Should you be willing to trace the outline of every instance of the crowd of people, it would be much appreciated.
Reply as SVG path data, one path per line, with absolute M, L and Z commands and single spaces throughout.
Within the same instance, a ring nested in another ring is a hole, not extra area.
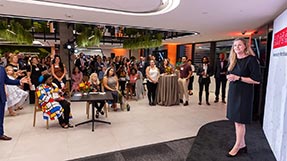
M 191 60 L 184 56 L 179 59 L 175 66 L 171 64 L 167 58 L 160 61 L 156 60 L 155 55 L 150 55 L 146 58 L 142 57 L 138 60 L 134 57 L 129 58 L 117 56 L 113 58 L 98 55 L 92 56 L 88 56 L 81 52 L 74 61 L 74 67 L 71 72 L 71 88 L 66 87 L 67 75 L 68 75 L 67 68 L 58 54 L 53 57 L 48 56 L 40 59 L 36 56 L 24 56 L 21 54 L 7 53 L 1 60 L 1 66 L 6 67 L 6 71 L 10 79 L 18 79 L 27 76 L 31 80 L 29 85 L 23 85 L 21 88 L 17 87 L 17 92 L 11 92 L 11 89 L 15 90 L 15 87 L 6 86 L 7 95 L 14 96 L 9 98 L 17 97 L 21 100 L 13 99 L 13 104 L 8 98 L 7 108 L 11 116 L 17 115 L 15 111 L 23 109 L 22 104 L 29 94 L 29 103 L 35 104 L 35 91 L 40 84 L 39 77 L 49 73 L 53 78 L 53 82 L 65 94 L 72 94 L 79 91 L 79 83 L 93 80 L 91 76 L 96 77 L 94 82 L 98 82 L 97 87 L 97 91 L 111 91 L 114 99 L 112 103 L 112 109 L 117 110 L 117 103 L 123 101 L 119 99 L 125 98 L 127 100 L 135 98 L 136 100 L 144 97 L 146 92 L 150 107 L 156 105 L 156 96 L 158 80 L 161 74 L 169 74 L 178 73 L 179 96 L 180 101 L 185 106 L 188 106 L 189 96 L 193 94 L 193 84 L 195 75 L 199 76 L 198 82 L 199 84 L 199 100 L 198 104 L 202 105 L 202 98 L 203 88 L 205 88 L 206 105 L 210 105 L 209 100 L 209 90 L 210 78 L 213 74 L 213 68 L 209 66 L 209 61 L 207 57 L 202 57 L 202 64 L 195 68 Z M 219 98 L 219 88 L 222 83 L 222 102 L 225 103 L 225 94 L 227 67 L 227 62 L 224 58 L 224 54 L 220 54 L 220 61 L 217 63 L 214 71 L 216 80 L 216 98 L 214 102 L 218 102 Z M 70 89 L 70 91 L 65 91 L 66 89 Z
M 195 69 L 190 60 L 185 56 L 174 66 L 170 64 L 168 59 L 164 59 L 159 63 L 152 54 L 145 60 L 144 56 L 137 60 L 133 57 L 129 59 L 125 57 L 108 58 L 99 56 L 86 57 L 82 52 L 75 61 L 75 66 L 72 72 L 72 87 L 70 92 L 77 92 L 79 84 L 84 81 L 89 81 L 92 87 L 92 91 L 110 91 L 113 97 L 112 108 L 117 109 L 117 104 L 121 96 L 130 99 L 135 95 L 137 99 L 144 95 L 143 79 L 146 79 L 148 101 L 150 106 L 156 105 L 156 95 L 158 82 L 161 74 L 170 74 L 177 73 L 178 77 L 179 93 L 180 102 L 185 106 L 188 106 L 189 96 L 193 94 L 193 84 L 195 73 L 198 75 L 199 91 L 199 100 L 198 104 L 201 105 L 202 101 L 203 88 L 205 88 L 205 94 L 206 104 L 210 106 L 209 99 L 209 86 L 211 82 L 211 76 L 214 76 L 216 84 L 215 95 L 215 103 L 219 102 L 220 85 L 221 87 L 221 100 L 225 104 L 225 89 L 227 80 L 230 82 L 228 94 L 227 109 L 227 118 L 235 123 L 236 141 L 234 145 L 226 155 L 233 158 L 239 154 L 247 152 L 247 146 L 245 142 L 245 136 L 246 130 L 245 125 L 251 123 L 252 118 L 253 98 L 254 93 L 253 88 L 253 84 L 260 84 L 261 78 L 259 69 L 259 65 L 253 52 L 245 40 L 239 38 L 234 41 L 229 58 L 229 65 L 225 58 L 224 54 L 219 54 L 219 60 L 215 65 L 215 70 L 210 66 L 208 57 L 203 57 L 201 65 Z M 12 138 L 5 135 L 3 125 L 5 108 L 9 110 L 9 115 L 16 116 L 15 111 L 23 109 L 22 106 L 29 94 L 31 104 L 35 103 L 35 92 L 39 101 L 39 105 L 42 109 L 44 119 L 58 119 L 59 123 L 62 128 L 71 128 L 74 126 L 68 121 L 72 117 L 70 106 L 70 102 L 63 97 L 66 86 L 66 77 L 67 71 L 66 67 L 62 62 L 60 56 L 56 54 L 52 59 L 50 56 L 40 59 L 36 56 L 25 56 L 18 54 L 8 53 L 1 60 L 0 75 L 0 140 L 11 140 Z M 104 105 L 104 101 L 99 101 L 95 108 L 97 108 L 96 117 L 100 114 L 105 114 L 102 110 Z
M 137 100 L 143 98 L 146 92 L 150 107 L 157 105 L 156 98 L 157 86 L 160 75 L 169 74 L 178 74 L 179 95 L 180 101 L 186 107 L 189 103 L 189 95 L 193 95 L 193 81 L 196 74 L 199 76 L 199 103 L 201 106 L 203 86 L 205 88 L 207 105 L 210 105 L 208 101 L 210 77 L 213 75 L 207 56 L 202 59 L 202 64 L 195 72 L 195 68 L 191 63 L 192 61 L 185 56 L 180 59 L 175 66 L 170 63 L 168 59 L 156 60 L 155 55 L 150 55 L 146 58 L 141 56 L 138 60 L 134 57 L 129 58 L 117 56 L 113 58 L 98 55 L 92 56 L 88 56 L 81 52 L 74 61 L 74 67 L 69 78 L 67 68 L 59 55 L 49 56 L 42 58 L 35 56 L 24 55 L 17 53 L 7 53 L 1 60 L 1 64 L 6 70 L 7 75 L 11 79 L 20 79 L 26 77 L 29 79 L 28 84 L 24 84 L 20 86 L 15 86 L 5 85 L 5 89 L 7 98 L 6 108 L 11 116 L 16 116 L 18 110 L 23 109 L 23 104 L 28 97 L 30 104 L 35 104 L 35 98 L 39 99 L 40 106 L 42 109 L 44 119 L 53 119 L 57 118 L 61 127 L 66 128 L 73 127 L 69 122 L 71 116 L 70 103 L 64 98 L 65 94 L 68 96 L 76 92 L 80 92 L 79 85 L 83 82 L 89 82 L 92 87 L 92 91 L 100 92 L 111 91 L 114 100 L 110 102 L 112 108 L 116 111 L 118 110 L 117 103 L 121 103 L 124 99 L 128 100 L 133 99 Z M 104 114 L 103 107 L 105 102 L 98 102 L 97 106 L 96 117 L 99 117 L 99 114 Z M 70 78 L 71 87 L 67 88 L 66 81 Z M 216 98 L 215 102 L 218 102 L 218 90 L 216 90 Z M 223 91 L 222 99 L 224 102 L 225 94 Z M 227 65 L 225 62 L 224 66 L 218 65 L 225 68 Z M 223 74 L 222 70 L 219 74 Z M 51 104 L 48 102 L 54 102 Z
M 198 104 L 202 105 L 202 97 L 204 87 L 205 93 L 206 104 L 210 106 L 209 99 L 209 86 L 211 82 L 211 77 L 214 75 L 216 85 L 215 94 L 215 103 L 219 102 L 220 85 L 221 87 L 221 100 L 225 104 L 225 91 L 227 80 L 230 82 L 227 106 L 227 118 L 235 123 L 236 137 L 236 141 L 233 147 L 227 154 L 228 157 L 234 157 L 239 154 L 247 152 L 247 147 L 245 141 L 245 124 L 251 123 L 253 100 L 253 84 L 260 84 L 260 77 L 259 66 L 253 52 L 244 39 L 236 39 L 233 44 L 229 58 L 229 65 L 225 58 L 225 54 L 220 54 L 214 69 L 210 66 L 208 57 L 203 57 L 201 63 L 196 70 L 191 61 L 185 55 L 174 66 L 169 63 L 169 59 L 164 59 L 160 62 L 156 60 L 154 56 L 150 55 L 147 60 L 143 56 L 138 60 L 133 57 L 129 58 L 116 56 L 115 58 L 109 58 L 98 56 L 86 57 L 82 52 L 74 62 L 74 68 L 71 73 L 71 92 L 78 92 L 80 83 L 88 81 L 91 85 L 93 92 L 111 91 L 113 98 L 111 107 L 117 111 L 117 103 L 124 97 L 129 100 L 135 95 L 137 100 L 144 95 L 145 89 L 143 83 L 146 78 L 147 94 L 150 107 L 156 105 L 156 97 L 157 87 L 160 75 L 171 74 L 177 74 L 178 78 L 179 94 L 180 102 L 185 106 L 189 105 L 189 95 L 193 95 L 193 83 L 195 75 L 198 75 L 199 93 L 199 100 Z M 59 123 L 62 128 L 71 128 L 74 126 L 69 121 L 72 116 L 71 112 L 70 103 L 64 96 L 66 88 L 66 80 L 67 70 L 59 55 L 39 59 L 37 56 L 25 56 L 18 54 L 8 53 L 1 59 L 0 74 L 0 140 L 10 140 L 13 138 L 4 135 L 3 122 L 4 118 L 5 106 L 8 111 L 10 116 L 17 116 L 15 111 L 23 109 L 23 104 L 28 97 L 31 104 L 35 103 L 35 93 L 39 101 L 39 105 L 43 112 L 43 119 L 58 119 Z M 98 101 L 96 107 L 96 117 L 98 118 L 100 114 L 104 114 L 103 108 L 105 101 Z

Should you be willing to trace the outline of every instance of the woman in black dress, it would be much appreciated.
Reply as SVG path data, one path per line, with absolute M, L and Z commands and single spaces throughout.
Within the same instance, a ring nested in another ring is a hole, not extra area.
M 33 56 L 32 58 L 31 56 L 30 64 L 31 64 L 27 69 L 27 75 L 29 79 L 30 77 L 31 83 L 30 87 L 29 96 L 30 104 L 34 104 L 35 102 L 35 90 L 40 83 L 39 82 L 39 78 L 40 76 L 48 73 L 47 70 L 44 70 L 41 65 L 39 65 L 38 57 L 37 56 Z
M 234 157 L 238 154 L 247 152 L 247 147 L 245 143 L 245 134 L 246 130 L 245 128 L 245 124 L 250 124 L 252 119 L 253 101 L 254 93 L 253 84 L 260 84 L 260 74 L 259 65 L 254 53 L 245 40 L 240 38 L 234 40 L 234 42 L 230 52 L 228 72 L 227 79 L 230 81 L 229 86 L 227 108 L 227 118 L 235 123 L 236 136 L 236 140 L 235 144 L 226 156 L 230 157 Z

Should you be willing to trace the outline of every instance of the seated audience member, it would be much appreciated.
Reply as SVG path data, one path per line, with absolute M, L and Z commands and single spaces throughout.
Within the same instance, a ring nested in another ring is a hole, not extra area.
M 98 75 L 96 73 L 92 73 L 90 76 L 89 82 L 91 83 L 92 92 L 102 92 L 101 87 L 100 80 L 99 82 Z M 105 102 L 106 101 L 97 101 L 95 105 L 97 110 L 96 113 L 96 118 L 100 117 L 99 116 L 99 113 L 101 113 L 101 115 L 104 115 L 104 111 L 102 110 L 104 106 Z M 99 104 L 100 102 L 100 106 Z
M 69 123 L 70 115 L 71 117 L 70 103 L 61 96 L 61 91 L 56 84 L 51 81 L 53 81 L 53 77 L 49 74 L 45 74 L 41 82 L 43 82 L 36 88 L 36 93 L 39 99 L 39 105 L 42 109 L 43 113 L 43 118 L 47 120 L 48 119 L 53 120 L 57 118 L 62 128 L 71 128 L 74 126 Z
M 113 98 L 112 105 L 112 109 L 113 107 L 116 112 L 117 109 L 117 104 L 119 96 L 118 90 L 119 82 L 118 84 L 118 79 L 115 73 L 113 68 L 108 68 L 103 79 L 103 84 L 105 91 L 108 91 L 112 93 Z
M 77 66 L 75 66 L 72 72 L 72 79 L 73 83 L 72 86 L 71 93 L 75 91 L 78 91 L 79 84 L 83 81 L 83 74 L 79 69 Z
M 123 97 L 125 94 L 125 92 L 124 94 L 127 78 L 127 73 L 124 68 L 125 67 L 121 65 L 118 70 L 117 73 L 117 74 L 119 81 L 119 85 L 121 89 L 121 93 Z
M 6 107 L 8 107 L 9 114 L 10 116 L 14 116 L 18 115 L 13 111 L 16 110 L 20 110 L 24 108 L 22 106 L 28 96 L 28 92 L 25 91 L 17 86 L 13 85 L 6 85 L 6 94 L 7 98 Z M 6 72 L 9 79 L 15 80 L 15 73 L 11 65 L 6 67 Z

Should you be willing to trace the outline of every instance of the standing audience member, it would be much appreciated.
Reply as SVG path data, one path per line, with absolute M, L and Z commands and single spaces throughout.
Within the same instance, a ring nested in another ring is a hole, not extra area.
M 14 116 L 18 115 L 13 111 L 16 110 L 21 110 L 23 109 L 22 105 L 23 105 L 28 96 L 28 92 L 25 91 L 17 86 L 11 85 L 6 85 L 6 90 L 7 102 L 6 106 L 8 107 L 9 114 L 10 116 Z M 11 66 L 7 66 L 6 68 L 6 72 L 9 79 L 14 80 L 15 80 L 15 74 L 13 69 Z
M 129 73 L 129 78 L 127 86 L 126 97 L 128 101 L 130 95 L 131 97 L 131 99 L 135 90 L 135 86 L 136 82 L 139 78 L 139 74 L 138 76 L 137 71 L 135 68 L 131 68 L 130 75 Z
M 179 68 L 180 72 L 178 81 L 179 87 L 179 94 L 180 102 L 182 103 L 184 102 L 184 104 L 182 105 L 187 106 L 188 104 L 189 97 L 188 90 L 189 80 L 192 74 L 192 70 L 190 65 L 187 62 L 187 57 L 185 56 L 181 57 L 182 63 Z M 185 97 L 185 103 L 183 100 L 183 97 Z
M 80 53 L 79 56 L 79 57 L 80 58 L 76 59 L 75 64 L 75 66 L 77 66 L 83 74 L 85 71 L 85 67 L 86 69 L 85 64 L 84 53 Z
M 45 62 L 46 65 L 48 70 L 50 69 L 52 64 L 51 63 L 51 57 L 49 56 L 47 56 Z
M 98 73 L 98 77 L 101 83 L 103 82 L 103 79 L 106 71 L 106 67 L 104 66 L 102 66 L 100 71 Z
M 96 73 L 98 73 L 99 75 L 99 73 L 102 69 L 103 66 L 107 67 L 107 63 L 106 65 L 102 62 L 102 58 L 98 55 L 96 57 L 96 62 L 94 64 Z
M 70 128 L 74 127 L 69 122 L 71 115 L 70 103 L 62 97 L 62 93 L 61 91 L 56 84 L 51 81 L 53 81 L 53 77 L 49 74 L 45 74 L 43 77 L 42 83 L 37 87 L 36 92 L 37 95 L 39 99 L 39 105 L 41 108 L 43 112 L 43 118 L 46 120 L 53 120 L 57 118 L 61 127 L 66 129 L 70 127 Z
M 5 106 L 6 102 L 6 95 L 4 87 L 4 84 L 11 85 L 19 85 L 25 83 L 29 83 L 29 79 L 26 77 L 25 77 L 20 80 L 13 80 L 9 79 L 6 73 L 4 68 L 1 65 L 0 68 L 0 140 L 11 140 L 12 138 L 5 135 L 4 134 L 4 125 L 3 127 L 4 121 Z
M 156 95 L 156 91 L 158 83 L 158 78 L 159 80 L 160 73 L 159 69 L 155 66 L 155 62 L 154 60 L 150 60 L 150 61 L 149 65 L 150 64 L 146 69 L 146 76 L 148 80 L 147 83 L 148 95 L 149 105 L 151 106 L 155 106 L 156 104 L 156 99 L 155 101 Z
M 46 58 L 41 58 L 39 64 L 44 72 L 46 69 L 49 74 L 49 70 L 50 66 L 47 66 L 46 63 Z
M 89 82 L 91 83 L 92 92 L 102 92 L 101 84 L 98 78 L 98 77 L 97 73 L 92 73 L 90 76 Z M 104 115 L 104 111 L 102 110 L 104 106 L 105 102 L 106 101 L 101 100 L 103 101 L 95 101 L 95 106 L 97 110 L 96 111 L 96 118 L 99 118 L 99 113 L 101 113 L 101 115 Z M 99 104 L 100 102 L 100 106 Z
M 178 58 L 178 60 L 177 60 L 175 68 L 178 70 L 179 70 L 180 66 L 182 63 L 182 58 Z
M 2 62 L 1 66 L 4 67 L 6 67 L 9 63 L 9 55 L 12 53 L 8 53 L 8 52 L 3 55 L 5 56 L 1 58 L 1 62 Z
M 172 65 L 170 64 L 169 59 L 165 59 L 167 58 L 163 59 L 163 61 L 160 67 L 160 71 L 161 75 L 162 73 L 166 74 L 170 74 L 174 73 L 174 70 Z
M 212 70 L 209 64 L 209 60 L 208 57 L 204 56 L 202 59 L 202 65 L 198 68 L 197 75 L 199 75 L 198 84 L 199 82 L 199 103 L 197 104 L 201 105 L 202 104 L 202 100 L 203 88 L 205 88 L 206 100 L 206 104 L 209 105 L 210 105 L 209 100 L 209 85 L 211 81 L 210 78 L 213 74 Z
M 234 122 L 235 126 L 236 137 L 236 141 L 233 147 L 227 154 L 228 157 L 234 157 L 243 153 L 247 153 L 247 148 L 245 140 L 245 135 L 246 131 L 245 124 L 250 124 L 252 120 L 253 103 L 254 95 L 254 84 L 260 84 L 261 77 L 260 74 L 259 64 L 252 49 L 249 47 L 245 39 L 239 38 L 234 40 L 233 45 L 230 52 L 229 61 L 230 64 L 228 68 L 228 73 L 227 78 L 229 82 L 229 86 L 227 106 L 227 117 L 229 120 Z
M 103 79 L 103 84 L 105 91 L 108 91 L 112 93 L 113 99 L 112 104 L 112 108 L 114 108 L 114 111 L 117 111 L 117 104 L 119 97 L 118 88 L 119 86 L 118 79 L 115 73 L 113 68 L 108 68 L 106 73 Z
M 64 88 L 66 81 L 65 76 L 67 72 L 66 69 L 65 65 L 63 64 L 59 55 L 55 55 L 54 60 L 53 58 L 51 69 L 51 73 L 54 78 L 53 81 L 60 89 Z
M 145 57 L 141 56 L 140 59 L 140 60 L 137 65 L 138 67 L 138 71 L 140 71 L 143 75 L 145 78 L 145 72 L 146 64 Z
M 7 65 L 12 66 L 13 69 L 15 73 L 16 77 L 17 79 L 18 77 L 18 79 L 23 77 L 25 74 L 25 70 L 20 70 L 20 66 L 18 62 L 18 56 L 15 54 L 10 54 L 9 57 L 9 64 Z
M 72 72 L 72 79 L 73 83 L 72 86 L 71 93 L 75 91 L 78 91 L 79 84 L 83 81 L 83 74 L 79 69 L 77 66 L 75 66 Z
M 195 68 L 193 64 L 192 65 L 192 60 L 190 59 L 189 58 L 188 63 L 191 67 L 192 71 L 192 74 L 189 81 L 188 89 L 188 93 L 189 95 L 193 95 L 193 85 L 195 72 Z
M 133 68 L 137 70 L 138 79 L 136 81 L 135 86 L 135 90 L 136 100 L 140 100 L 139 99 L 144 97 L 144 89 L 143 80 L 143 76 L 142 72 L 138 70 L 137 64 L 134 64 Z
M 226 103 L 225 99 L 226 87 L 227 77 L 226 79 L 227 71 L 227 67 L 228 63 L 225 59 L 225 57 L 224 53 L 221 53 L 219 56 L 220 60 L 216 63 L 215 72 L 214 71 L 215 75 L 216 86 L 215 95 L 215 101 L 213 102 L 217 103 L 219 101 L 219 97 L 220 85 L 222 85 L 221 88 L 221 92 L 222 96 L 221 98 L 223 103 Z
M 30 63 L 30 67 L 27 68 L 27 75 L 29 79 L 30 77 L 31 82 L 29 94 L 29 98 L 30 104 L 34 104 L 35 102 L 35 88 L 40 84 L 39 81 L 38 82 L 40 76 L 48 73 L 48 71 L 42 68 L 42 64 L 41 66 L 38 61 L 38 57 L 35 56 L 31 58 Z

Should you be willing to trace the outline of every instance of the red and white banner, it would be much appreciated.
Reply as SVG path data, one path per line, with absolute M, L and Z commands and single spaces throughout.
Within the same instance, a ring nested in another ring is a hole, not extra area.
M 273 34 L 272 47 L 271 49 L 270 60 L 268 78 L 265 106 L 263 129 L 268 141 L 271 148 L 275 156 L 277 161 L 287 161 L 287 64 L 287 9 L 281 15 L 276 18 L 274 22 Z

